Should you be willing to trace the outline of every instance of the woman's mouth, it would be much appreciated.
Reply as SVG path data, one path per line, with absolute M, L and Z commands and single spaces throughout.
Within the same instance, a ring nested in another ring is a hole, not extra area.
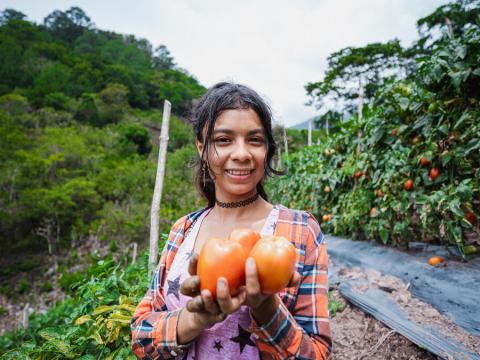
M 247 180 L 254 171 L 254 169 L 245 169 L 239 170 L 229 169 L 224 171 L 229 175 L 229 177 L 236 180 Z

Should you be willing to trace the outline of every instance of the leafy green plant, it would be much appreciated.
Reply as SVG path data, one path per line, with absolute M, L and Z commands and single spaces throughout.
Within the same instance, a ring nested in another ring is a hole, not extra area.
M 16 291 L 21 294 L 26 292 L 30 287 L 29 282 L 25 279 L 23 278 L 19 280 L 16 289 Z
M 31 315 L 28 329 L 21 329 L 11 332 L 0 338 L 0 352 L 5 352 L 0 358 L 7 359 L 22 357 L 49 359 L 63 358 L 74 359 L 81 358 L 134 359 L 131 349 L 130 321 L 136 305 L 143 296 L 148 286 L 148 254 L 143 254 L 136 263 L 126 266 L 122 265 L 123 261 L 117 262 L 111 256 L 101 259 L 96 259 L 92 265 L 73 287 L 75 291 L 72 296 L 42 315 Z

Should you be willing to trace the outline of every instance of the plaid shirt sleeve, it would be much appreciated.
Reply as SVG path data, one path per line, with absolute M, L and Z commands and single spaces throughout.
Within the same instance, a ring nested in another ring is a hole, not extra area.
M 159 264 L 155 273 L 151 284 L 146 294 L 136 308 L 135 312 L 131 321 L 132 349 L 137 358 L 142 359 L 167 359 L 174 358 L 183 352 L 177 343 L 176 334 L 177 321 L 180 310 L 171 311 L 167 310 L 165 303 L 163 285 L 165 281 L 166 275 L 172 263 L 179 246 L 183 240 L 183 232 L 187 221 L 187 217 L 183 217 L 174 224 L 170 232 L 162 253 Z
M 276 312 L 269 322 L 260 327 L 252 317 L 252 325 L 251 329 L 257 339 L 257 343 L 262 359 L 327 359 L 332 351 L 332 341 L 329 323 L 328 300 L 327 295 L 328 287 L 327 264 L 327 253 L 325 240 L 318 223 L 313 216 L 305 212 L 293 211 L 289 210 L 286 216 L 280 217 L 277 223 L 275 234 L 287 237 L 296 244 L 298 256 L 297 269 L 301 276 L 301 282 L 297 288 L 288 288 L 281 295 L 282 301 L 280 301 Z

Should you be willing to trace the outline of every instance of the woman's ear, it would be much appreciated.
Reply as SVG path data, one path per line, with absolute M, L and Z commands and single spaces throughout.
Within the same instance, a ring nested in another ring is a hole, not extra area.
M 203 150 L 203 148 L 204 146 L 202 142 L 200 142 L 196 137 L 195 141 L 195 145 L 197 149 L 198 153 L 201 159 L 202 156 Z

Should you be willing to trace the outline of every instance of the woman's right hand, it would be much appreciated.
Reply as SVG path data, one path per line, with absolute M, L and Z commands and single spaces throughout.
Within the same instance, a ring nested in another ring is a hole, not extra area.
M 192 297 L 192 299 L 188 301 L 185 308 L 188 312 L 188 315 L 192 321 L 191 325 L 200 330 L 204 329 L 224 320 L 228 314 L 222 313 L 209 290 L 200 291 L 200 283 L 198 275 L 196 274 L 198 255 L 194 253 L 189 262 L 188 270 L 191 276 L 183 281 L 180 287 L 180 291 L 183 295 Z

